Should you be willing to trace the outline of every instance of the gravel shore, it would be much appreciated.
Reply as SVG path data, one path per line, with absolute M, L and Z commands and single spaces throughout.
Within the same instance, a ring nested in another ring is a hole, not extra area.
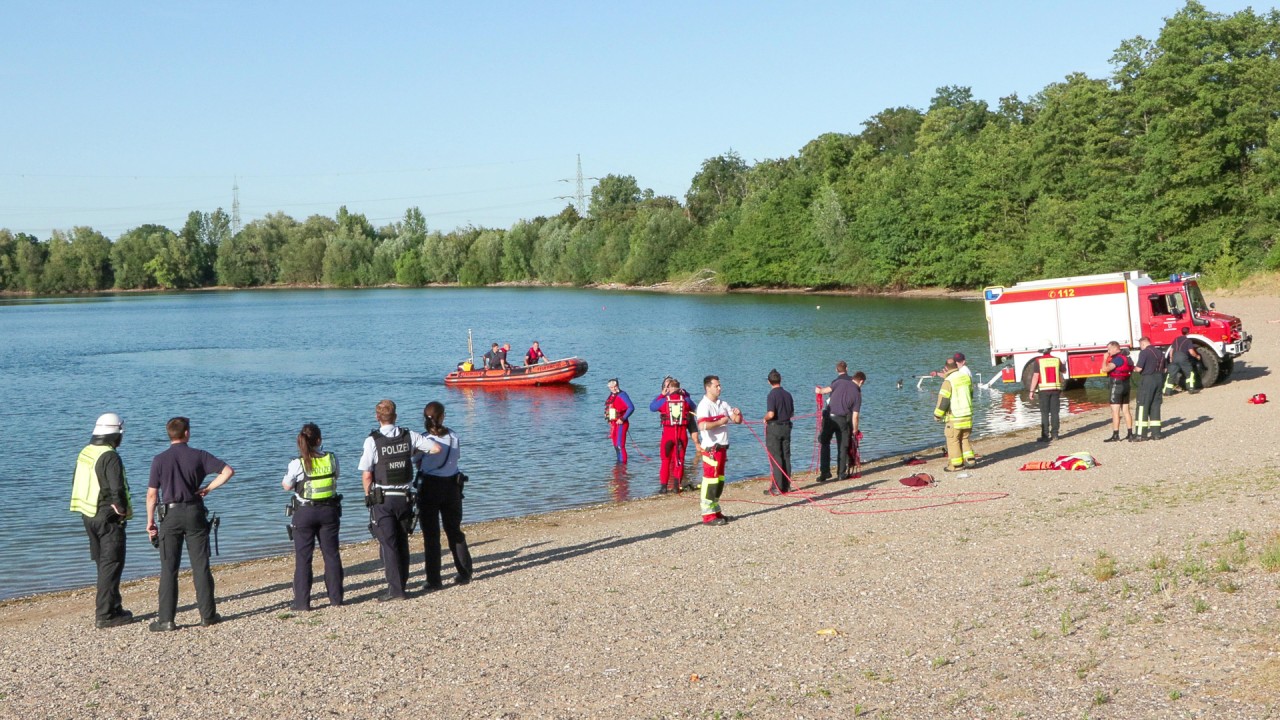
M 346 546 L 347 606 L 326 608 L 318 567 L 313 613 L 290 613 L 292 557 L 215 567 L 222 625 L 200 628 L 189 577 L 180 582 L 179 632 L 150 634 L 156 603 L 155 578 L 127 583 L 123 599 L 141 621 L 112 631 L 92 628 L 92 588 L 0 603 L 0 718 L 329 718 L 1263 718 L 1280 716 L 1280 394 L 1269 368 L 1280 358 L 1280 301 L 1273 297 L 1234 297 L 1222 309 L 1242 317 L 1255 342 L 1228 383 L 1195 395 L 1165 399 L 1165 441 L 1104 444 L 1110 415 L 1104 410 L 1063 418 L 1064 439 L 1047 449 L 1033 442 L 1037 430 L 974 440 L 984 463 L 963 479 L 944 474 L 936 448 L 923 467 L 905 467 L 896 459 L 875 462 L 857 480 L 813 486 L 811 474 L 799 483 L 814 494 L 785 499 L 764 497 L 762 481 L 733 484 L 724 492 L 730 525 L 701 528 L 693 493 L 466 527 L 477 569 L 475 582 L 395 603 L 376 603 L 384 584 L 375 544 Z M 1019 472 L 1021 464 L 1074 451 L 1091 451 L 1103 465 L 1085 472 Z M 920 469 L 936 476 L 938 485 L 913 491 L 896 482 Z M 757 451 L 747 430 L 730 431 L 740 452 Z M 415 535 L 414 588 L 422 583 L 421 539 Z M 1261 407 L 1244 401 L 1260 391 L 1273 399 Z M 132 532 L 129 553 L 151 552 Z M 888 419 L 867 417 L 868 430 Z

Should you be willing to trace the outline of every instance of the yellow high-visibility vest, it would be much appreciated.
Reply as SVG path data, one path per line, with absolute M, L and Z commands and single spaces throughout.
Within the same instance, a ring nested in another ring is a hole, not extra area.
M 108 445 L 91 445 L 85 447 L 78 456 L 73 482 L 70 510 L 91 518 L 96 516 L 101 495 L 101 481 L 96 472 L 96 467 L 99 459 L 108 452 L 114 452 L 114 448 Z M 132 506 L 130 489 L 121 469 L 126 507 L 124 516 L 126 520 L 132 518 Z

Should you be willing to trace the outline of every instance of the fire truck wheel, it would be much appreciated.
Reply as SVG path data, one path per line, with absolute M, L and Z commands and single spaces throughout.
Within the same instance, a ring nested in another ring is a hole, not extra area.
M 1220 379 L 1220 361 L 1216 354 L 1209 348 L 1203 345 L 1197 344 L 1196 349 L 1200 355 L 1200 364 L 1203 369 L 1199 378 L 1201 387 L 1206 388 L 1214 386 Z
M 1036 371 L 1036 363 L 1034 359 L 1025 366 L 1024 367 L 1021 376 L 1021 380 L 1024 391 L 1029 390 L 1030 388 L 1032 379 Z

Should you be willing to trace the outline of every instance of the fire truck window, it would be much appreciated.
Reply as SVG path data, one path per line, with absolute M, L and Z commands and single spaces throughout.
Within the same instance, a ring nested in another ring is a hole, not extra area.
M 1174 293 L 1166 296 L 1166 302 L 1169 309 L 1172 314 L 1179 315 L 1185 314 L 1186 310 L 1184 299 L 1181 293 Z
M 1151 306 L 1151 313 L 1153 316 L 1166 315 L 1170 314 L 1166 303 L 1165 296 L 1161 295 L 1153 295 L 1149 298 Z

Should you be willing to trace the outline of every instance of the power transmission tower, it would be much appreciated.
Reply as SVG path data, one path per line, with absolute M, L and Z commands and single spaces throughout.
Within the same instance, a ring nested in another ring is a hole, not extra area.
M 576 200 L 578 215 L 585 218 L 586 213 L 584 183 L 584 179 L 581 160 L 581 155 L 577 154 L 576 192 Z
M 232 237 L 239 234 L 241 222 L 238 183 L 238 178 L 233 176 L 233 197 L 231 217 L 231 231 Z

